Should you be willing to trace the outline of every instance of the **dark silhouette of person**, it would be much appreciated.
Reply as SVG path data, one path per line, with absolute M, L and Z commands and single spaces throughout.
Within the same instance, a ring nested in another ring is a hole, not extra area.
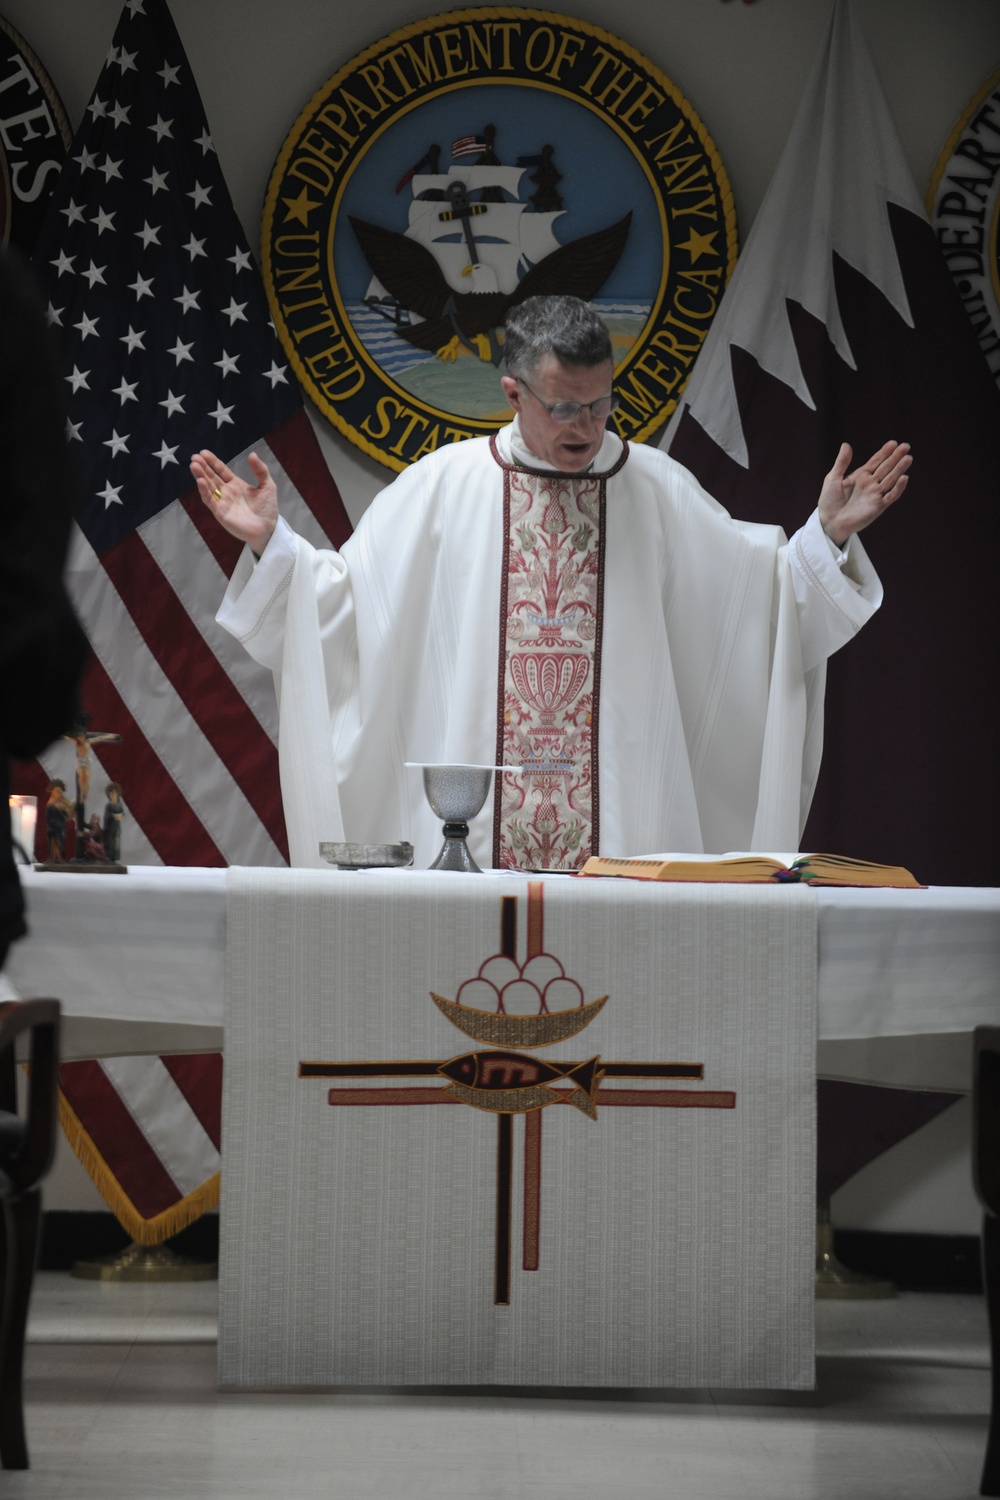
M 57 356 L 37 288 L 29 269 L 11 252 L 0 252 L 0 446 L 7 467 L 0 505 L 0 788 L 5 808 L 9 792 L 8 756 L 34 758 L 79 719 L 78 686 L 89 647 L 69 602 L 62 580 L 75 498 L 74 474 L 66 443 L 66 421 Z M 0 838 L 0 965 L 11 941 L 24 934 L 23 901 L 11 843 L 9 817 L 3 811 Z

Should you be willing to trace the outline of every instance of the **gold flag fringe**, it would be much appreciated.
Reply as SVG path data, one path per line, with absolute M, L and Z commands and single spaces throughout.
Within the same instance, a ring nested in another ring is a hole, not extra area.
M 59 1120 L 67 1140 L 100 1194 L 126 1232 L 135 1241 L 145 1246 L 159 1245 L 218 1205 L 220 1196 L 220 1172 L 216 1173 L 175 1204 L 147 1220 L 141 1216 L 105 1161 L 95 1143 L 60 1089 L 57 1097 Z

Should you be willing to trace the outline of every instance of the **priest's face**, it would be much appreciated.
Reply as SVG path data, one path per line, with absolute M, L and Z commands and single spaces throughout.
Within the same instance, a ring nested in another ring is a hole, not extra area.
M 509 403 L 518 416 L 521 438 L 537 458 L 565 472 L 581 472 L 591 464 L 601 447 L 608 415 L 596 416 L 590 406 L 610 398 L 612 391 L 612 366 L 610 362 L 596 366 L 566 365 L 553 354 L 547 354 L 539 361 L 526 380 L 504 375 L 502 384 Z M 571 421 L 559 421 L 550 409 L 561 403 L 574 403 L 580 408 Z

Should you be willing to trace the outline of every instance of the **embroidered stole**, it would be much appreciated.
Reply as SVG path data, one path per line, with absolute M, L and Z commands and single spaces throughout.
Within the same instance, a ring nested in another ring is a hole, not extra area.
M 504 523 L 506 565 L 501 583 L 498 695 L 497 765 L 524 766 L 523 773 L 497 772 L 495 797 L 493 866 L 531 870 L 577 870 L 599 847 L 599 785 L 598 738 L 603 601 L 606 482 L 627 460 L 627 444 L 614 468 L 599 474 L 574 475 L 514 467 L 504 462 L 491 439 L 492 454 L 504 472 Z

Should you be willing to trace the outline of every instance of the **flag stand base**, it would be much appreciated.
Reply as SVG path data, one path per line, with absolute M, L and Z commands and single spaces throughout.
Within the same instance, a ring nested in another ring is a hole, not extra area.
M 123 1251 L 89 1261 L 76 1261 L 71 1270 L 71 1275 L 84 1279 L 154 1283 L 210 1280 L 217 1279 L 218 1263 L 194 1261 L 178 1254 L 165 1245 L 145 1246 L 134 1241 Z
M 835 1256 L 833 1248 L 833 1227 L 829 1218 L 829 1201 L 819 1203 L 816 1230 L 815 1294 L 817 1299 L 870 1300 L 893 1298 L 897 1295 L 897 1287 L 891 1282 L 871 1277 L 844 1267 Z

